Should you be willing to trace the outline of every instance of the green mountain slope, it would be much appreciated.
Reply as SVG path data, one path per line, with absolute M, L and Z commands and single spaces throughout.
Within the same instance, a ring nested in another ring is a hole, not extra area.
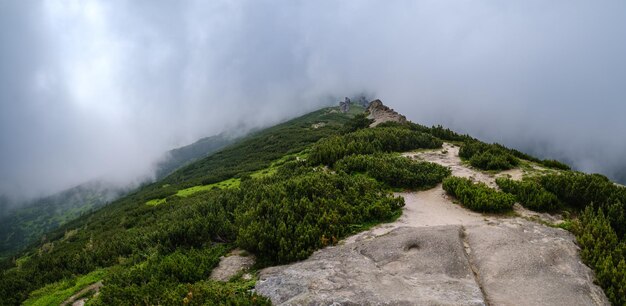
M 84 214 L 107 203 L 120 195 L 124 191 L 117 188 L 112 188 L 101 182 L 94 182 L 80 185 L 57 194 L 33 201 L 21 207 L 9 210 L 0 219 L 0 258 L 9 256 L 41 238 L 43 234 Z
M 343 237 L 398 217 L 405 202 L 391 193 L 398 189 L 427 189 L 445 180 L 452 193 L 460 197 L 460 204 L 475 210 L 509 213 L 513 197 L 530 209 L 567 211 L 574 218 L 562 226 L 572 230 L 581 242 L 583 259 L 596 270 L 601 284 L 615 304 L 620 304 L 626 285 L 623 266 L 626 253 L 624 207 L 626 192 L 603 177 L 570 171 L 565 165 L 552 161 L 543 161 L 496 144 L 485 144 L 466 135 L 460 135 L 441 127 L 430 128 L 411 123 L 384 123 L 372 129 L 361 108 L 354 106 L 349 114 L 343 114 L 336 108 L 325 108 L 245 137 L 211 155 L 186 165 L 158 182 L 147 185 L 110 204 L 70 222 L 47 234 L 47 240 L 30 249 L 23 257 L 3 262 L 0 278 L 0 301 L 7 305 L 34 305 L 63 300 L 81 289 L 76 284 L 91 284 L 102 281 L 104 285 L 98 297 L 88 302 L 93 305 L 215 305 L 222 304 L 245 305 L 268 304 L 267 300 L 251 292 L 255 282 L 254 270 L 266 266 L 292 262 L 306 258 L 319 248 L 337 243 Z M 444 140 L 462 145 L 463 159 L 476 168 L 488 171 L 534 166 L 553 167 L 522 183 L 500 181 L 506 193 L 485 186 L 447 178 L 451 171 L 439 165 L 407 159 L 396 153 L 411 150 L 440 148 Z M 250 279 L 239 274 L 225 283 L 208 279 L 221 257 L 235 248 L 241 248 L 258 258 Z M 494 201 L 506 204 L 491 210 Z
M 234 141 L 233 137 L 228 137 L 222 134 L 203 138 L 189 145 L 174 149 L 166 153 L 166 157 L 157 164 L 157 169 L 155 175 L 158 180 L 170 174 L 179 168 L 196 160 L 204 157 L 226 146 Z
M 128 188 L 116 187 L 101 181 L 88 182 L 61 192 L 10 208 L 7 200 L 0 197 L 0 259 L 11 256 L 32 243 L 40 240 L 44 234 L 84 214 L 100 207 L 118 198 L 128 192 Z M 156 165 L 156 178 L 160 179 L 181 167 L 193 161 L 206 156 L 220 149 L 233 142 L 233 139 L 222 135 L 218 135 L 201 139 L 189 145 L 172 150 L 166 153 L 164 159 Z

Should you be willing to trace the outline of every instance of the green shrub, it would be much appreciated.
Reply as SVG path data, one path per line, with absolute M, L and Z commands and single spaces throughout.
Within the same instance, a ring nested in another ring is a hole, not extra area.
M 344 128 L 343 131 L 344 133 L 348 133 L 356 131 L 362 129 L 367 128 L 375 121 L 372 119 L 368 119 L 368 114 L 366 113 L 362 113 L 356 115 L 350 120 L 344 124 Z
M 442 146 L 442 141 L 428 134 L 413 131 L 403 128 L 383 127 L 385 128 L 372 128 L 364 129 L 341 136 L 332 136 L 321 140 L 314 145 L 309 156 L 309 161 L 314 165 L 320 164 L 331 165 L 343 157 L 354 154 L 370 154 L 384 152 L 395 152 L 408 151 L 420 148 L 438 148 Z
M 497 144 L 488 144 L 477 141 L 466 141 L 461 147 L 459 151 L 459 156 L 464 159 L 469 161 L 472 166 L 484 170 L 507 170 L 515 167 L 519 164 L 519 160 L 506 148 Z
M 527 208 L 536 211 L 554 211 L 561 207 L 561 205 L 556 195 L 545 190 L 540 184 L 535 181 L 529 180 L 517 181 L 506 178 L 497 178 L 496 182 L 502 191 L 512 194 L 516 197 L 517 201 Z
M 505 212 L 511 210 L 514 203 L 515 203 L 515 199 L 512 195 L 494 190 L 483 183 L 475 183 L 469 179 L 457 177 L 449 177 L 443 180 L 443 189 L 449 194 L 457 198 L 462 205 L 468 209 L 480 212 L 489 212 L 496 213 Z
M 214 281 L 206 281 L 212 270 L 219 262 L 220 256 L 224 255 L 228 250 L 223 244 L 201 249 L 180 249 L 173 253 L 166 255 L 154 254 L 145 261 L 130 267 L 122 266 L 112 269 L 112 273 L 105 280 L 106 285 L 102 289 L 101 294 L 96 304 L 107 305 L 207 305 L 269 305 L 268 301 L 249 292 L 253 288 L 254 282 L 241 283 L 241 281 L 222 283 Z
M 377 128 L 389 127 L 409 129 L 415 131 L 429 134 L 435 137 L 443 140 L 452 141 L 462 141 L 475 140 L 468 135 L 462 135 L 455 132 L 440 125 L 430 127 L 430 128 L 422 125 L 411 122 L 406 122 L 402 123 L 391 121 L 380 123 Z
M 353 155 L 345 157 L 336 163 L 335 169 L 349 173 L 363 172 L 376 179 L 392 187 L 416 189 L 414 188 L 428 188 L 433 187 L 442 181 L 446 177 L 450 175 L 451 171 L 447 168 L 433 163 L 416 161 L 409 158 L 388 154 L 376 154 L 372 155 Z
M 547 159 L 540 162 L 543 166 L 550 168 L 561 170 L 570 170 L 571 168 L 567 165 L 561 162 L 556 160 L 551 160 Z
M 404 204 L 403 199 L 394 197 L 373 181 L 362 177 L 356 177 L 345 174 L 333 174 L 320 171 L 301 175 L 284 180 L 268 179 L 242 185 L 242 196 L 235 213 L 238 230 L 237 243 L 240 247 L 252 252 L 264 263 L 283 263 L 306 258 L 315 250 L 334 243 L 352 232 L 353 226 L 371 222 L 379 222 L 391 219 L 398 214 L 400 209 Z
M 581 256 L 584 262 L 594 270 L 597 283 L 603 288 L 605 293 L 611 302 L 615 305 L 626 305 L 626 241 L 618 237 L 609 220 L 605 215 L 602 210 L 588 206 L 575 224 L 574 229 L 578 242 L 581 247 Z

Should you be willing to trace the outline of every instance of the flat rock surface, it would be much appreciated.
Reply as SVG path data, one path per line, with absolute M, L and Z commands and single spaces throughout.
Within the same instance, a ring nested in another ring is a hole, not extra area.
M 477 272 L 488 303 L 492 305 L 609 305 L 601 289 L 593 284 L 593 272 L 579 260 L 578 249 L 571 234 L 564 230 L 545 226 L 518 218 L 504 220 L 486 225 L 467 227 L 465 233 L 469 249 L 470 260 Z
M 256 289 L 259 294 L 269 297 L 275 305 L 329 305 L 333 304 L 350 305 L 484 305 L 484 300 L 464 252 L 460 226 L 440 226 L 428 228 L 399 228 L 375 239 L 327 248 L 317 252 L 308 259 L 294 264 L 269 268 L 262 271 Z

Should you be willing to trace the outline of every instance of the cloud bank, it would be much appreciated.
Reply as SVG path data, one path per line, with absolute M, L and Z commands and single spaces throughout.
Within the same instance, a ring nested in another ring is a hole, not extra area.
M 97 1 L 0 1 L 0 194 L 27 196 L 47 194 L 99 177 L 124 185 L 151 175 L 153 162 L 167 150 L 222 131 L 266 126 L 327 104 L 338 97 L 370 92 L 417 123 L 441 124 L 489 141 L 496 141 L 546 157 L 565 159 L 578 169 L 616 176 L 626 169 L 626 142 L 622 136 L 626 130 L 626 17 L 626 2 L 620 1 L 362 1 Z

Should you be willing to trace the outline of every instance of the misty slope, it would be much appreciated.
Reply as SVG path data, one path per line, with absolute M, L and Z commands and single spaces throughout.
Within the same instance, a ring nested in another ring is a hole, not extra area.
M 0 259 L 9 256 L 37 240 L 45 233 L 78 217 L 82 214 L 86 213 L 103 205 L 121 195 L 124 191 L 99 182 L 84 184 L 50 196 L 36 200 L 17 208 L 9 209 L 0 219 Z
M 163 304 L 214 305 L 223 304 L 266 305 L 268 300 L 250 291 L 255 286 L 258 268 L 307 259 L 315 250 L 336 244 L 343 238 L 400 217 L 405 200 L 392 194 L 394 190 L 425 190 L 441 184 L 458 198 L 461 205 L 480 211 L 510 213 L 515 200 L 535 210 L 566 211 L 572 218 L 562 226 L 572 230 L 581 245 L 583 261 L 596 270 L 599 283 L 614 303 L 621 304 L 622 291 L 626 289 L 624 259 L 626 253 L 624 211 L 626 192 L 601 176 L 578 173 L 555 161 L 543 161 L 499 145 L 483 143 L 467 135 L 460 135 L 442 127 L 427 127 L 412 123 L 381 123 L 372 128 L 361 107 L 353 106 L 349 114 L 340 113 L 337 108 L 325 108 L 250 135 L 208 156 L 183 167 L 158 182 L 143 187 L 98 210 L 71 222 L 50 233 L 46 241 L 30 249 L 23 257 L 3 262 L 0 278 L 0 301 L 7 305 L 44 303 L 59 304 L 88 284 L 104 283 L 99 296 L 88 302 L 93 305 L 140 305 Z M 444 141 L 459 145 L 458 157 L 467 165 L 486 175 L 517 168 L 540 168 L 535 177 L 521 183 L 501 181 L 507 192 L 451 176 L 451 170 L 438 164 L 405 158 L 399 153 L 442 148 Z M 208 277 L 224 257 L 237 247 L 256 257 L 257 267 L 235 275 L 226 282 L 212 280 Z
M 212 182 L 238 174 L 251 173 L 271 166 L 272 162 L 288 154 L 298 152 L 321 138 L 337 133 L 353 114 L 343 114 L 327 109 L 323 109 L 246 137 L 235 144 L 177 171 L 160 182 L 148 185 L 112 203 L 93 213 L 71 222 L 47 235 L 49 243 L 41 244 L 19 260 L 20 268 L 5 270 L 3 274 L 0 295 L 5 303 L 12 304 L 25 300 L 31 291 L 42 286 L 73 275 L 87 273 L 98 267 L 114 266 L 123 263 L 122 258 L 133 261 L 142 261 L 146 259 L 133 250 L 150 251 L 153 239 L 157 238 L 156 246 L 165 242 L 155 234 L 161 231 L 170 232 L 173 221 L 180 221 L 175 215 L 186 211 L 168 211 L 174 208 L 183 208 L 187 206 L 176 202 L 196 202 L 198 197 L 182 198 L 171 198 L 177 190 L 205 182 Z M 166 205 L 152 207 L 145 204 L 148 200 L 165 197 L 172 200 Z M 312 125 L 321 122 L 325 124 L 321 127 L 313 129 Z M 181 241 L 181 248 L 187 248 L 190 242 Z M 206 197 L 206 193 L 201 193 L 199 197 Z M 170 247 L 176 249 L 176 244 Z M 222 254 L 218 249 L 216 254 Z
M 127 189 L 113 186 L 104 182 L 96 181 L 97 182 L 86 183 L 52 195 L 10 208 L 7 200 L 0 198 L 0 260 L 12 255 L 41 238 L 43 234 L 62 225 L 127 193 Z M 158 180 L 196 159 L 201 158 L 231 143 L 234 140 L 223 135 L 217 135 L 201 139 L 193 143 L 167 152 L 164 157 L 156 166 L 155 175 Z
M 206 137 L 201 139 L 189 145 L 174 149 L 166 153 L 166 157 L 157 164 L 157 169 L 155 175 L 158 180 L 168 175 L 177 169 L 193 161 L 204 157 L 220 149 L 233 142 L 235 140 L 222 134 L 221 134 L 216 136 Z

